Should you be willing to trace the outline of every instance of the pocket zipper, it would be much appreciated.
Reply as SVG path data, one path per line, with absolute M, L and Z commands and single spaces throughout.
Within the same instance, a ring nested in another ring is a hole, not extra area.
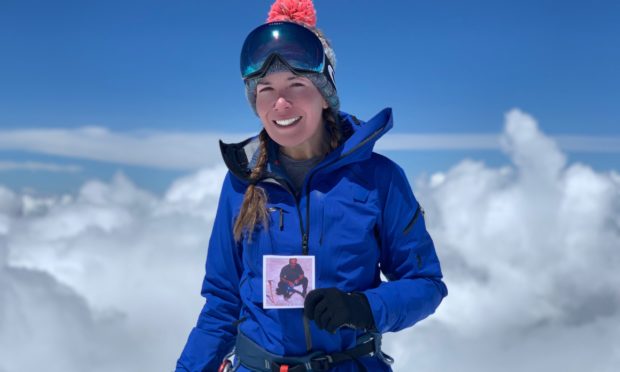
M 276 207 L 270 207 L 269 206 L 268 211 L 271 212 L 279 211 L 279 227 L 280 231 L 282 231 L 284 226 L 283 223 L 284 223 L 283 218 L 284 211 L 282 208 Z
M 418 206 L 411 221 L 410 221 L 404 229 L 403 232 L 404 235 L 407 235 L 413 227 L 421 212 L 423 216 L 425 213 L 423 208 L 418 203 Z

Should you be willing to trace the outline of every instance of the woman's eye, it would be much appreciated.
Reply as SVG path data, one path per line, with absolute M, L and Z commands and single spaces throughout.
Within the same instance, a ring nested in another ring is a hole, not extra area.
M 259 93 L 264 92 L 266 92 L 274 89 L 270 87 L 262 87 L 264 88 L 260 88 L 258 91 Z
M 292 86 L 295 87 L 302 87 L 305 85 L 301 83 L 293 83 Z

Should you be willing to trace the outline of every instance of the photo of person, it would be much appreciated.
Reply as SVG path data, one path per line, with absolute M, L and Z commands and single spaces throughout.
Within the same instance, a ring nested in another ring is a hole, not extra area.
M 264 256 L 264 262 L 263 266 L 265 271 L 263 278 L 263 308 L 303 308 L 305 298 L 307 293 L 314 288 L 314 256 Z
M 278 295 L 282 295 L 285 299 L 289 299 L 295 292 L 305 298 L 307 291 L 308 283 L 308 279 L 304 276 L 304 272 L 300 265 L 297 264 L 297 258 L 290 258 L 288 264 L 282 268 L 280 275 L 280 280 L 276 293 Z M 294 288 L 300 285 L 304 287 L 301 293 Z

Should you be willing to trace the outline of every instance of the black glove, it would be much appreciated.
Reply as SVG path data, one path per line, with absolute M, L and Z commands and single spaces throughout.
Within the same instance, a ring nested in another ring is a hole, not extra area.
M 372 312 L 366 296 L 361 293 L 346 293 L 341 291 L 336 288 L 326 288 L 324 289 L 316 289 L 308 293 L 305 299 L 304 306 L 304 314 L 309 320 L 314 320 L 319 328 L 334 333 L 340 326 L 350 326 L 357 328 L 374 329 L 375 327 Z

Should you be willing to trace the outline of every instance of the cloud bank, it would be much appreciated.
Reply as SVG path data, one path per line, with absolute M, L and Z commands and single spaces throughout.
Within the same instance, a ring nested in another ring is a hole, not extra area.
M 597 173 L 585 164 L 566 164 L 566 158 L 555 142 L 541 132 L 533 118 L 516 109 L 506 115 L 505 129 L 500 141 L 513 165 L 496 169 L 474 160 L 464 160 L 445 173 L 438 173 L 416 182 L 417 196 L 425 206 L 427 221 L 439 252 L 450 293 L 434 318 L 390 339 L 389 346 L 398 354 L 400 370 L 438 371 L 613 371 L 620 365 L 620 278 L 617 274 L 620 262 L 620 176 L 617 172 Z
M 204 146 L 215 143 L 221 138 L 224 142 L 236 142 L 251 136 L 251 133 L 204 133 L 122 132 L 111 132 L 106 127 L 88 126 L 75 129 L 46 129 L 0 130 L 0 150 L 13 150 L 51 155 L 173 170 L 194 170 L 221 165 L 221 156 L 218 146 Z M 377 144 L 377 151 L 446 150 L 502 150 L 501 135 L 491 134 L 423 134 L 400 133 L 385 135 Z M 560 135 L 554 138 L 564 151 L 598 153 L 620 153 L 620 137 L 572 136 Z M 50 166 L 20 164 L 20 168 L 51 170 L 68 170 Z M 16 163 L 0 163 L 0 172 L 4 168 L 16 168 Z
M 416 195 L 426 210 L 426 220 L 437 247 L 450 293 L 435 315 L 412 328 L 385 337 L 385 350 L 396 358 L 395 371 L 611 371 L 620 364 L 620 277 L 616 274 L 620 263 L 620 174 L 595 172 L 585 164 L 568 164 L 556 141 L 542 133 L 533 118 L 515 109 L 508 114 L 498 146 L 511 157 L 511 165 L 496 169 L 467 158 L 445 172 L 414 180 Z M 84 184 L 77 194 L 42 198 L 19 194 L 0 186 L 0 371 L 34 370 L 59 371 L 171 371 L 203 303 L 199 295 L 207 244 L 225 168 L 212 167 L 177 180 L 161 198 L 138 188 L 120 172 L 108 183 L 93 180 Z M 91 136 L 106 135 L 104 131 L 92 130 Z
M 221 167 L 202 171 L 185 178 L 178 179 L 161 199 L 139 189 L 120 172 L 109 184 L 96 181 L 85 183 L 77 195 L 62 195 L 45 199 L 16 194 L 0 186 L 0 371 L 114 371 L 171 370 L 203 302 L 199 295 L 207 244 L 221 185 L 225 171 Z
M 158 133 L 150 132 L 114 133 L 104 127 L 94 126 L 88 126 L 75 129 L 32 129 L 0 131 L 0 150 L 14 150 L 101 161 L 123 164 L 145 166 L 165 169 L 180 170 L 196 170 L 206 166 L 215 166 L 220 164 L 220 151 L 218 146 L 205 146 L 205 144 L 216 143 L 220 138 L 226 142 L 237 141 L 250 136 L 239 133 L 235 134 L 219 133 Z
M 65 165 L 49 163 L 35 162 L 28 161 L 26 162 L 22 162 L 0 161 L 0 171 L 26 170 L 31 171 L 42 171 L 53 172 L 72 173 L 76 173 L 81 171 L 83 169 L 79 166 L 73 165 Z
M 377 143 L 377 150 L 405 151 L 416 150 L 504 150 L 502 143 L 502 135 L 486 134 L 416 134 L 400 133 L 398 134 L 388 134 Z M 563 151 L 586 153 L 620 153 L 620 137 L 607 137 L 572 135 L 559 135 L 551 137 Z

